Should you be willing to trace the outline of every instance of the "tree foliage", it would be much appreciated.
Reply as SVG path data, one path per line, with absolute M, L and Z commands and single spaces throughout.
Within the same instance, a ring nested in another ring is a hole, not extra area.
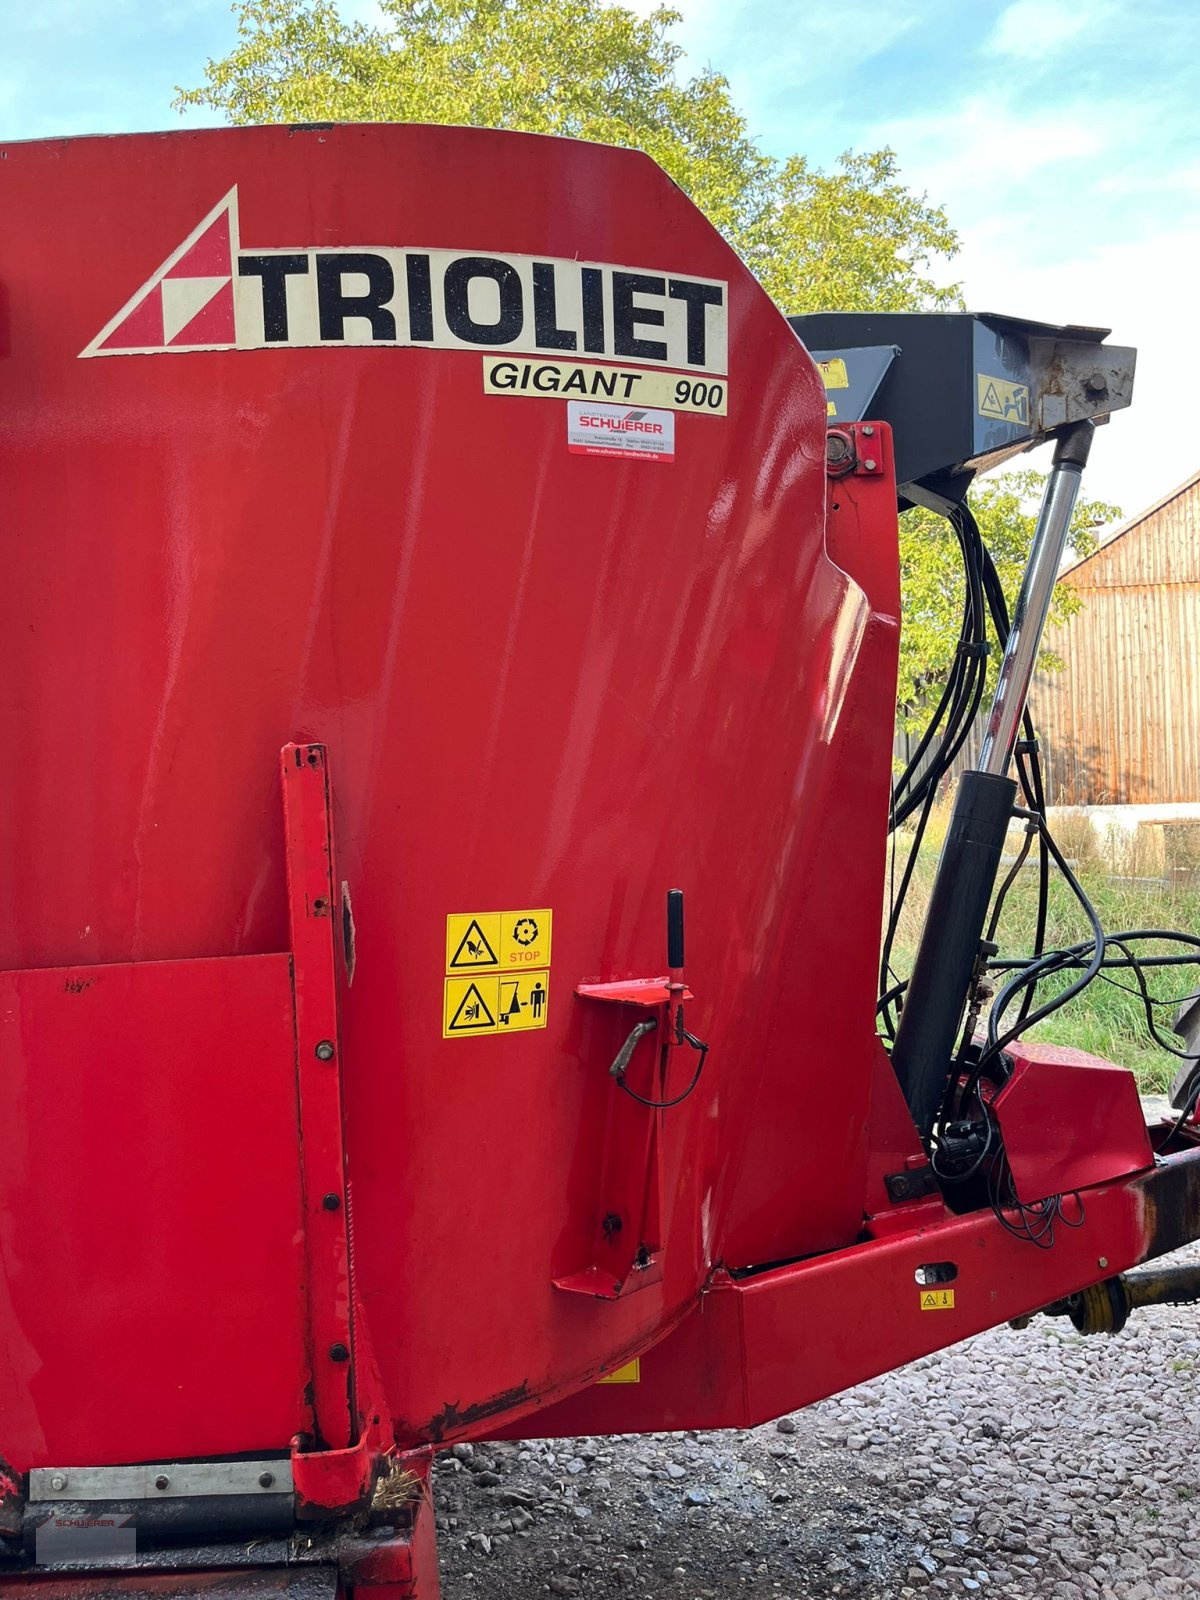
M 680 14 L 664 5 L 645 16 L 598 0 L 379 0 L 379 24 L 343 19 L 332 0 L 235 0 L 238 41 L 227 58 L 208 62 L 204 84 L 178 93 L 177 106 L 215 109 L 234 123 L 334 121 L 405 121 L 486 126 L 565 136 L 642 149 L 664 168 L 722 232 L 785 311 L 956 309 L 961 303 L 958 286 L 943 281 L 959 242 L 942 208 L 903 186 L 893 150 L 845 154 L 826 172 L 799 154 L 778 161 L 759 150 L 723 76 L 711 70 L 681 77 L 681 50 L 671 36 Z M 961 594 L 956 545 L 948 525 L 930 513 L 915 511 L 902 518 L 901 551 L 904 596 L 901 701 L 914 708 L 952 659 Z M 983 483 L 973 500 L 1007 589 L 1014 589 L 1032 534 L 1039 475 L 1023 472 Z M 1075 548 L 1083 550 L 1087 527 L 1114 516 L 1113 508 L 1085 501 L 1075 516 Z M 1060 590 L 1058 615 L 1078 602 Z
M 179 92 L 176 105 L 214 109 L 236 123 L 323 121 L 407 121 L 485 126 L 559 135 L 643 149 L 666 170 L 731 242 L 784 310 L 906 310 L 959 305 L 958 287 L 939 282 L 939 270 L 959 244 L 942 209 L 903 187 L 893 151 L 843 155 L 830 173 L 815 169 L 800 154 L 781 162 L 760 152 L 723 76 L 708 69 L 683 80 L 679 74 L 681 50 L 670 36 L 680 14 L 663 6 L 643 18 L 622 6 L 590 0 L 380 0 L 381 24 L 343 20 L 332 0 L 236 0 L 238 42 L 227 58 L 208 62 L 203 85 Z
M 900 548 L 903 622 L 898 693 L 901 717 L 911 732 L 922 726 L 932 687 L 943 681 L 953 659 L 962 615 L 963 583 L 957 540 L 948 522 L 933 512 L 917 507 L 900 518 Z M 1027 468 L 981 479 L 970 495 L 970 505 L 996 566 L 1011 609 L 1032 541 L 1045 475 Z M 1112 504 L 1080 497 L 1069 532 L 1069 549 L 1080 558 L 1096 548 L 1096 529 L 1120 518 L 1120 510 Z M 1056 588 L 1050 619 L 1059 623 L 1080 610 L 1081 601 L 1073 590 L 1061 584 Z M 1062 669 L 1062 660 L 1046 650 L 1039 661 L 1044 670 Z M 989 662 L 989 681 L 994 681 L 997 662 Z

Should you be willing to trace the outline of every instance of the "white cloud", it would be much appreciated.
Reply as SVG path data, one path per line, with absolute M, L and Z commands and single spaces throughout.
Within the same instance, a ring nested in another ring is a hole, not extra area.
M 1094 117 L 1083 99 L 1040 106 L 1035 94 L 1017 102 L 1020 86 L 1008 82 L 994 94 L 980 91 L 926 115 L 876 125 L 866 131 L 867 143 L 889 142 L 899 151 L 904 182 L 944 204 L 962 239 L 962 249 L 946 275 L 961 280 L 968 307 L 1047 321 L 1111 327 L 1113 342 L 1139 348 L 1134 403 L 1098 435 L 1088 475 L 1090 493 L 1135 512 L 1189 474 L 1200 457 L 1185 428 L 1200 362 L 1200 336 L 1181 310 L 1191 303 L 1200 238 L 1195 198 L 1200 186 L 1200 161 L 1164 159 L 1158 108 L 1133 98 L 1109 100 L 1103 120 Z
M 1112 126 L 1086 114 L 1083 105 L 1059 105 L 1043 111 L 1021 111 L 1002 94 L 980 92 L 938 112 L 874 124 L 865 133 L 863 145 L 872 149 L 886 143 L 898 151 L 908 181 L 919 173 L 919 184 L 940 201 L 967 200 L 973 213 L 982 206 L 994 210 L 998 194 L 1022 186 L 1055 165 L 1095 156 L 1124 136 Z
M 1179 314 L 1193 295 L 1194 261 L 1200 258 L 1200 225 L 1189 221 L 1176 229 L 1134 239 L 1087 246 L 1053 266 L 1023 267 L 1018 253 L 1001 262 L 989 241 L 982 250 L 968 237 L 961 262 L 970 307 L 1059 322 L 1112 327 L 1112 342 L 1138 348 L 1133 404 L 1099 432 L 1085 478 L 1086 493 L 1121 504 L 1126 513 L 1136 512 L 1194 471 L 1200 458 L 1187 421 L 1194 404 L 1195 373 L 1200 367 L 1200 339 Z
M 760 135 L 779 122 L 781 104 L 791 117 L 798 92 L 841 95 L 861 65 L 881 56 L 922 23 L 916 6 L 880 7 L 875 0 L 842 0 L 834 7 L 811 3 L 782 5 L 776 0 L 666 0 L 683 17 L 671 36 L 686 54 L 679 68 L 683 77 L 711 68 L 728 78 L 736 106 L 748 116 L 752 133 Z M 646 17 L 665 0 L 608 0 Z M 948 0 L 928 0 L 934 6 L 946 4 Z
M 1110 8 L 1094 0 L 1086 7 L 1075 0 L 1015 0 L 1000 16 L 984 48 L 1023 60 L 1038 60 L 1053 55 L 1085 29 L 1093 29 L 1103 22 Z

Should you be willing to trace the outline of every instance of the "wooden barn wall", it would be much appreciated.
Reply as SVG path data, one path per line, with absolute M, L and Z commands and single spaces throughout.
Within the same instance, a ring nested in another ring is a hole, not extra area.
M 1063 673 L 1038 674 L 1030 696 L 1042 746 L 1048 800 L 1055 804 L 1122 804 L 1200 801 L 1200 482 L 1196 482 L 1065 576 L 1078 593 L 1084 608 L 1061 627 L 1047 629 L 1046 647 L 1067 662 Z M 955 767 L 971 766 L 978 752 L 982 730 L 975 728 Z M 902 761 L 917 741 L 898 734 L 894 753 Z
M 1086 609 L 1061 628 L 1048 631 L 1047 644 L 1068 663 L 1063 673 L 1038 675 L 1031 704 L 1046 752 L 1047 798 L 1058 804 L 1150 803 L 1200 801 L 1200 584 L 1165 583 L 1152 586 L 1111 586 L 1080 591 Z

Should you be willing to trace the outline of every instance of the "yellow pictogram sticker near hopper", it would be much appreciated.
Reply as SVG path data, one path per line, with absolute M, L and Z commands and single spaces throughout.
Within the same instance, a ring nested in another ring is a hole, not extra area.
M 816 363 L 821 374 L 825 390 L 849 388 L 849 380 L 845 361 L 841 358 L 830 358 Z M 827 400 L 827 417 L 837 417 L 836 403 L 832 400 Z
M 950 1309 L 954 1309 L 955 1303 L 955 1292 L 951 1289 L 927 1289 L 920 1292 L 920 1310 L 925 1311 L 932 1311 Z
M 977 405 L 979 414 L 987 418 L 1002 421 L 1015 426 L 1027 426 L 1029 421 L 1029 387 L 1008 380 L 977 374 Z
M 552 911 L 540 908 L 501 912 L 450 914 L 446 920 L 446 972 L 450 974 L 541 969 L 549 966 L 551 955 Z
M 550 972 L 540 970 L 535 972 L 481 973 L 476 976 L 451 976 L 444 980 L 443 1038 L 457 1038 L 502 1034 L 547 1027 Z

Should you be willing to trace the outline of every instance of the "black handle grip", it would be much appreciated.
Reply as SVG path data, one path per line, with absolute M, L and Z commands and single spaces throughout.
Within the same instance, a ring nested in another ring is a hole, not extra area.
M 681 969 L 684 964 L 684 923 L 683 890 L 673 889 L 667 892 L 667 964 L 669 969 Z

